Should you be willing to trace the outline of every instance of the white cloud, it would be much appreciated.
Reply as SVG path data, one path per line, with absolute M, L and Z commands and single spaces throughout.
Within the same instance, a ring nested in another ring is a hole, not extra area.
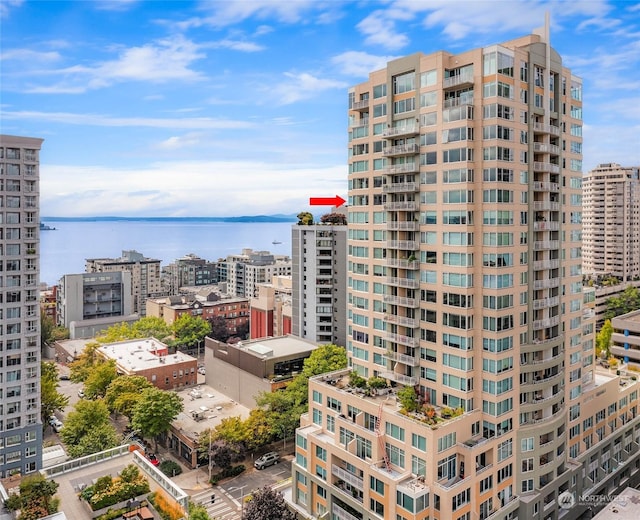
M 396 56 L 376 56 L 363 52 L 353 51 L 349 51 L 331 58 L 331 62 L 337 66 L 342 74 L 359 77 L 368 77 L 369 73 L 378 70 L 385 68 L 390 60 L 396 59 Z
M 317 8 L 323 4 L 314 0 L 297 0 L 293 1 L 271 0 L 244 0 L 240 1 L 216 2 L 207 1 L 202 3 L 202 10 L 208 13 L 202 17 L 197 17 L 175 24 L 183 30 L 191 27 L 210 26 L 216 28 L 224 27 L 240 23 L 250 18 L 255 18 L 259 20 L 273 19 L 281 23 L 297 23 L 304 22 L 304 14 Z
M 202 47 L 211 48 L 221 48 L 234 50 L 244 52 L 256 52 L 264 50 L 266 48 L 263 46 L 252 42 L 228 39 L 224 39 L 208 44 L 202 45 Z
M 275 97 L 275 102 L 281 105 L 291 104 L 301 100 L 308 99 L 323 91 L 334 89 L 343 89 L 348 87 L 347 83 L 335 80 L 318 78 L 309 73 L 292 73 L 288 72 L 283 74 L 287 79 L 283 82 L 279 84 L 271 86 L 269 89 L 270 96 Z
M 407 35 L 396 30 L 396 22 L 398 18 L 393 15 L 399 11 L 392 9 L 385 11 L 379 10 L 375 11 L 358 23 L 356 27 L 361 33 L 365 35 L 365 44 L 370 45 L 379 45 L 389 49 L 396 50 L 404 47 L 408 44 L 409 40 Z
M 0 60 L 4 61 L 7 60 L 17 60 L 21 61 L 23 66 L 25 63 L 42 62 L 48 62 L 57 61 L 61 58 L 60 53 L 56 51 L 42 52 L 29 49 L 9 49 L 11 50 L 4 51 L 0 53 Z
M 19 7 L 23 4 L 23 0 L 2 0 L 0 3 L 0 18 L 4 18 L 9 16 L 11 9 Z
M 180 136 L 173 136 L 161 142 L 156 147 L 163 150 L 173 150 L 197 147 L 203 145 L 203 134 L 193 132 L 195 133 L 190 133 Z
M 11 111 L 5 111 L 0 114 L 5 120 L 21 120 L 28 119 L 44 122 L 107 127 L 144 127 L 178 129 L 236 129 L 253 127 L 254 123 L 243 120 L 216 119 L 207 117 L 193 118 L 156 118 L 134 117 L 115 117 L 96 114 L 81 114 L 62 112 Z
M 21 88 L 24 92 L 43 94 L 67 93 L 72 94 L 107 87 L 119 82 L 134 81 L 146 81 L 160 83 L 170 81 L 190 82 L 205 79 L 202 74 L 190 68 L 195 61 L 202 59 L 205 55 L 197 44 L 180 36 L 160 40 L 141 46 L 122 49 L 117 59 L 100 62 L 93 65 L 79 65 L 42 72 L 39 75 L 60 76 L 62 80 L 55 84 L 26 86 Z
M 281 165 L 246 161 L 230 162 L 186 161 L 154 164 L 142 169 L 114 169 L 102 167 L 80 167 L 68 165 L 41 165 L 41 213 L 52 216 L 140 215 L 149 216 L 231 216 L 253 214 L 288 213 L 307 206 L 309 197 L 346 195 L 346 165 L 319 167 L 306 164 Z M 69 190 L 70 186 L 77 186 L 81 177 L 83 190 Z M 178 171 L 180 182 L 175 182 Z
M 98 10 L 113 11 L 124 11 L 128 10 L 138 2 L 138 0 L 93 0 L 91 4 L 93 8 Z

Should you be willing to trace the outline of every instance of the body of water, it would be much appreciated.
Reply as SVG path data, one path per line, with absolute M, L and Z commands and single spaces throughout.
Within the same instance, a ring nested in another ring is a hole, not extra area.
M 291 227 L 295 222 L 259 223 L 246 222 L 237 223 L 179 220 L 146 221 L 59 221 L 51 218 L 44 223 L 57 229 L 40 231 L 41 246 L 40 253 L 41 270 L 40 281 L 54 286 L 64 274 L 76 274 L 85 272 L 85 258 L 119 258 L 124 250 L 135 250 L 147 257 L 161 260 L 162 267 L 191 252 L 210 261 L 215 261 L 230 254 L 238 254 L 245 248 L 270 251 L 275 254 L 291 255 Z M 275 240 L 281 244 L 272 244 Z

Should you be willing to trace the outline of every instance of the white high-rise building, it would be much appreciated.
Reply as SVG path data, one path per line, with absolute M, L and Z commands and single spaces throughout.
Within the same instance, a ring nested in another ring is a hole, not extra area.
M 607 163 L 600 165 L 586 174 L 583 183 L 583 273 L 590 276 L 600 276 L 611 275 L 622 281 L 630 281 L 640 277 L 640 167 L 623 167 L 615 163 Z
M 346 293 L 347 281 L 347 225 L 318 224 L 309 226 L 303 225 L 292 225 L 292 257 L 293 261 L 292 274 L 292 331 L 294 335 L 322 344 L 332 343 L 342 346 L 346 346 L 347 297 Z
M 18 473 L 23 475 L 40 470 L 42 463 L 42 435 L 40 383 L 40 313 L 38 299 L 40 242 L 39 237 L 39 155 L 43 139 L 5 135 L 0 135 L 0 272 L 1 283 L 0 296 L 0 479 Z

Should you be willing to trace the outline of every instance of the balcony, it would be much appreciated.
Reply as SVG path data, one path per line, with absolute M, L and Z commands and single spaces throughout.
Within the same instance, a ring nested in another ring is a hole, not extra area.
M 419 304 L 419 300 L 412 298 L 390 295 L 386 295 L 383 297 L 383 301 L 390 304 L 397 305 L 410 308 L 417 308 Z
M 548 222 L 542 221 L 534 222 L 533 226 L 535 231 L 559 231 L 559 222 L 555 221 Z
M 386 258 L 386 265 L 389 267 L 393 267 L 405 269 L 416 270 L 420 268 L 420 263 L 416 260 L 412 260 L 392 258 Z
M 417 211 L 419 204 L 417 201 L 405 201 L 401 202 L 388 202 L 384 205 L 384 209 L 388 211 Z
M 361 490 L 364 490 L 363 479 L 344 469 L 334 464 L 333 463 L 331 473 L 335 476 L 353 486 Z
M 379 374 L 382 378 L 391 380 L 392 381 L 400 383 L 400 384 L 414 386 L 418 384 L 419 380 L 417 377 L 404 375 L 405 374 L 398 374 L 394 372 L 380 372 Z
M 545 162 L 537 162 L 537 161 L 533 163 L 533 170 L 536 172 L 543 172 L 560 173 L 560 167 L 556 164 Z M 555 191 L 559 191 L 559 185 L 558 187 Z
M 414 356 L 411 356 L 392 351 L 387 351 L 384 355 L 384 357 L 390 360 L 399 362 L 409 366 L 414 367 L 419 366 L 420 362 L 420 359 Z
M 392 183 L 383 185 L 383 193 L 413 193 L 419 191 L 419 185 L 413 181 L 409 183 Z
M 334 502 L 331 506 L 331 514 L 339 520 L 362 520 L 362 517 L 358 517 L 351 514 Z
M 534 244 L 534 249 L 538 251 L 545 250 L 554 250 L 559 249 L 559 241 L 557 240 L 553 240 L 549 241 L 535 241 Z
M 351 128 L 357 128 L 364 127 L 368 126 L 369 122 L 369 118 L 363 118 L 359 119 L 350 121 L 349 126 Z
M 417 328 L 419 325 L 419 323 L 416 319 L 404 316 L 399 316 L 387 313 L 385 313 L 385 321 L 396 324 L 406 327 L 411 328 Z
M 409 162 L 411 163 L 406 163 L 391 165 L 384 168 L 383 172 L 388 175 L 408 173 L 417 173 L 419 170 L 419 165 L 414 162 Z
M 555 145 L 537 142 L 533 142 L 533 148 L 534 152 L 541 153 L 546 153 L 559 154 L 560 150 L 559 146 Z
M 559 264 L 559 259 L 550 259 L 548 260 L 534 261 L 533 266 L 534 270 L 556 269 L 559 268 L 560 262 Z
M 416 124 L 411 124 L 394 127 L 388 127 L 384 132 L 383 130 L 382 136 L 386 138 L 392 138 L 409 135 L 417 135 L 419 132 L 419 126 L 416 121 Z
M 410 240 L 386 240 L 386 247 L 390 249 L 396 249 L 412 251 L 417 251 L 419 248 L 419 242 Z
M 419 280 L 415 279 L 404 278 L 396 277 L 386 277 L 385 282 L 388 285 L 412 289 L 417 289 L 421 286 Z
M 352 110 L 360 111 L 364 111 L 368 110 L 369 106 L 370 106 L 369 99 L 363 99 L 365 100 L 356 101 L 353 103 Z
M 469 105 L 473 105 L 474 101 L 473 96 L 461 96 L 459 97 L 446 99 L 443 104 L 443 109 L 451 108 L 460 106 Z
M 420 149 L 418 144 L 404 144 L 388 147 L 383 150 L 383 156 L 387 157 L 398 156 L 413 155 L 418 154 Z
M 539 330 L 553 327 L 559 324 L 560 320 L 560 316 L 555 316 L 539 320 L 534 320 L 533 325 L 533 330 Z
M 533 302 L 533 310 L 539 310 L 556 306 L 559 304 L 559 297 L 555 296 L 557 297 L 553 297 L 535 300 Z
M 411 347 L 415 347 L 419 346 L 419 339 L 407 336 L 394 333 L 387 333 L 386 338 L 388 341 L 393 342 L 407 346 Z
M 560 278 L 547 278 L 549 279 L 534 280 L 534 290 L 549 289 L 558 287 L 560 284 Z
M 559 192 L 560 188 L 559 183 L 549 182 L 534 181 L 533 185 L 534 191 L 551 192 Z M 546 165 L 550 163 L 537 163 L 537 162 L 533 165 Z M 534 171 L 542 171 L 537 169 L 534 167 Z M 544 169 L 545 172 L 551 170 Z M 554 165 L 549 165 L 552 166 L 558 166 Z
M 533 203 L 533 209 L 537 211 L 560 211 L 560 203 L 551 201 L 537 201 Z
M 550 134 L 556 136 L 560 136 L 560 131 L 559 127 L 553 125 L 540 123 L 536 122 L 533 122 L 533 128 L 534 132 L 541 133 Z
M 472 73 L 466 73 L 462 74 L 445 78 L 444 77 L 443 84 L 444 89 L 456 87 L 464 85 L 473 85 L 474 81 L 474 77 Z

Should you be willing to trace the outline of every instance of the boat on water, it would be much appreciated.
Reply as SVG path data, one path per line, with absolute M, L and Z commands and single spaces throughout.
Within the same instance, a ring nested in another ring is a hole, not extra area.
M 57 229 L 41 222 L 39 226 L 40 226 L 40 230 L 55 230 Z

